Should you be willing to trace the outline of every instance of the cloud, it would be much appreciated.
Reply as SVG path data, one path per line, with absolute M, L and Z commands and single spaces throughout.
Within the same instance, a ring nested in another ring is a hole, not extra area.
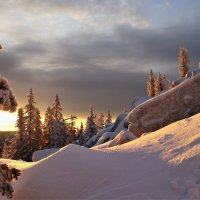
M 198 25 L 199 17 L 193 17 L 192 23 L 179 23 L 161 27 L 151 26 L 147 28 L 140 28 L 140 26 L 133 26 L 134 21 L 131 17 L 136 17 L 139 24 L 140 18 L 140 10 L 142 19 L 146 19 L 146 15 L 143 16 L 143 7 L 144 1 L 137 5 L 133 5 L 132 1 L 47 1 L 25 1 L 8 1 L 16 10 L 9 18 L 9 20 L 1 27 L 5 49 L 0 54 L 0 59 L 1 73 L 9 79 L 20 102 L 24 105 L 26 97 L 30 87 L 34 89 L 39 107 L 44 112 L 47 106 L 51 105 L 57 92 L 60 94 L 63 107 L 66 113 L 85 114 L 90 104 L 94 105 L 98 111 L 104 111 L 109 108 L 116 114 L 122 111 L 124 106 L 129 106 L 134 96 L 145 95 L 146 82 L 148 73 L 150 68 L 154 68 L 155 74 L 159 71 L 168 75 L 173 79 L 178 78 L 178 53 L 179 47 L 187 47 L 192 66 L 198 65 L 200 46 L 199 41 L 200 29 Z M 68 34 L 64 31 L 69 27 L 63 22 L 67 19 L 64 13 L 64 17 L 58 16 L 66 11 L 75 15 L 80 16 L 80 19 L 70 16 L 83 25 L 88 31 L 78 31 Z M 26 21 L 15 20 L 13 29 L 8 24 L 12 18 L 20 19 L 20 16 L 26 16 Z M 91 26 L 94 22 L 102 31 L 95 31 Z M 117 21 L 125 15 L 126 21 L 121 23 Z M 5 2 L 0 9 L 5 11 Z M 108 32 L 105 23 L 110 24 Z M 47 14 L 44 14 L 43 10 L 47 10 Z M 81 15 L 85 19 L 81 22 Z M 174 5 L 170 4 L 170 8 Z

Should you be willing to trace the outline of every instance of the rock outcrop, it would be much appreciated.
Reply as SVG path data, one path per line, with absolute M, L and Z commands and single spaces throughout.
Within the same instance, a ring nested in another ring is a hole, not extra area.
M 189 78 L 184 81 L 179 85 L 174 88 L 155 97 L 149 100 L 135 108 L 130 112 L 128 116 L 129 126 L 129 131 L 136 135 L 139 138 L 143 133 L 147 132 L 151 132 L 159 129 L 169 124 L 174 122 L 191 116 L 200 112 L 200 74 L 196 74 Z

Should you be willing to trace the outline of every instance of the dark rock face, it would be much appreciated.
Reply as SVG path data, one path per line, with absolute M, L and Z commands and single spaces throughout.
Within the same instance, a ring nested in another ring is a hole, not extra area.
M 133 133 L 139 138 L 143 133 L 155 131 L 167 125 L 177 121 L 191 116 L 200 112 L 200 74 L 196 74 L 195 76 L 189 78 L 174 88 L 162 94 L 151 99 L 140 105 L 134 109 L 130 112 L 128 117 L 129 125 L 129 131 Z

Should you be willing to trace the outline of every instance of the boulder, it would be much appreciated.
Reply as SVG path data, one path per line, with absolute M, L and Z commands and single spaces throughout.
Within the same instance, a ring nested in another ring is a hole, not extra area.
M 155 131 L 169 124 L 188 117 L 200 112 L 200 74 L 197 73 L 196 75 L 192 76 L 181 83 L 177 86 L 172 89 L 157 96 L 149 100 L 135 108 L 130 112 L 128 116 L 129 126 L 129 131 L 136 135 L 139 138 L 143 133 Z

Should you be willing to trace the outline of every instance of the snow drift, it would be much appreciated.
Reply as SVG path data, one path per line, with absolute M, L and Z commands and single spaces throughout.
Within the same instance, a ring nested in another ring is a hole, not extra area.
M 32 157 L 32 161 L 35 162 L 47 157 L 56 152 L 61 148 L 52 148 L 50 149 L 39 150 L 34 152 Z
M 169 124 L 184 118 L 191 116 L 200 112 L 200 74 L 198 74 L 193 77 L 191 77 L 186 80 L 179 85 L 174 88 L 155 97 L 149 100 L 138 106 L 129 113 L 128 120 L 130 123 L 129 127 L 129 131 L 133 133 L 137 136 L 141 136 L 144 132 L 151 132 L 159 129 Z
M 108 148 L 104 148 L 97 150 L 74 145 L 70 145 L 63 148 L 52 155 L 40 161 L 34 163 L 30 163 L 1 159 L 1 162 L 22 169 L 22 174 L 19 178 L 19 181 L 13 183 L 15 191 L 13 200 L 46 200 L 81 199 L 134 199 L 132 200 L 145 199 L 200 199 L 200 167 L 199 163 L 200 157 L 200 113 L 190 118 L 179 121 L 150 134 L 144 136 L 119 146 Z

